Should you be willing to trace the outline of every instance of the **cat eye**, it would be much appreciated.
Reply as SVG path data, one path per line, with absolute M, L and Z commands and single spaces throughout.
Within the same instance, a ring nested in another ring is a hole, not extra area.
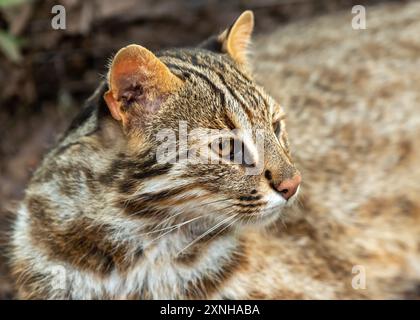
M 242 140 L 233 138 L 225 139 L 218 138 L 209 144 L 209 148 L 217 155 L 219 156 L 219 159 L 223 159 L 232 162 L 236 164 L 240 164 L 247 167 L 251 167 L 255 165 L 252 160 L 252 156 L 250 155 L 248 150 L 244 144 Z
M 220 157 L 225 158 L 230 157 L 230 156 L 234 151 L 234 143 L 233 139 L 227 139 L 229 140 L 224 140 L 220 141 L 217 148 L 217 152 Z
M 235 154 L 235 142 L 233 138 L 226 139 L 218 138 L 209 144 L 209 148 L 217 155 L 221 158 L 231 161 Z

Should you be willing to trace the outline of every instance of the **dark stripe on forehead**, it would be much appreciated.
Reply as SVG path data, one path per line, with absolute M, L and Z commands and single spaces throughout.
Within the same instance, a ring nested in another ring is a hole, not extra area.
M 223 74 L 214 70 L 211 70 L 218 78 L 226 88 L 229 92 L 240 105 L 247 115 L 249 121 L 253 126 L 254 122 L 254 116 L 252 112 L 252 107 L 251 109 L 247 103 L 246 105 L 246 99 L 240 98 L 240 97 L 235 90 L 232 90 L 231 86 L 229 86 Z M 255 103 L 256 101 L 255 96 L 251 95 L 248 94 L 247 97 L 251 96 L 253 99 Z M 243 100 L 245 100 L 245 104 L 244 102 Z M 235 89 L 237 88 L 232 88 Z
M 217 72 L 217 71 L 222 72 L 234 72 L 235 76 L 235 81 L 243 88 L 254 88 L 255 84 L 253 80 L 248 75 L 244 73 L 237 67 L 236 63 L 228 59 L 221 59 L 219 55 L 217 58 L 212 58 L 210 63 L 206 64 L 209 60 L 202 57 L 209 58 L 210 56 L 207 52 L 204 54 L 200 51 L 198 51 L 198 54 L 189 60 L 193 63 L 198 66 L 207 67 L 210 71 Z M 258 96 L 263 102 L 265 107 L 268 111 L 270 105 L 265 97 L 259 91 L 255 89 L 252 96 L 257 106 L 259 103 L 256 97 Z M 201 57 L 200 62 L 198 60 L 196 56 Z M 202 53 L 202 55 L 199 54 Z
M 223 59 L 219 56 L 215 57 L 211 56 L 207 53 L 200 56 L 201 51 L 198 51 L 198 53 L 190 58 L 189 61 L 196 66 L 205 68 L 212 72 L 216 73 L 220 76 L 225 72 L 226 74 L 233 73 L 235 77 L 235 82 L 240 85 L 240 88 L 252 88 L 256 85 L 251 78 L 245 74 L 238 68 L 234 62 L 230 61 L 230 59 Z M 258 90 L 254 90 L 254 94 L 260 97 L 264 102 L 267 108 L 268 104 L 266 100 L 260 93 Z M 251 95 L 254 100 L 255 100 L 255 96 Z M 257 106 L 258 102 L 255 101 Z
M 247 75 L 240 70 L 238 68 L 235 63 L 229 59 L 225 59 L 220 55 L 212 53 L 207 50 L 197 49 L 183 49 L 185 50 L 167 51 L 158 57 L 163 58 L 174 58 L 179 60 L 184 63 L 190 63 L 198 67 L 214 72 L 218 69 L 221 71 L 234 72 L 236 77 L 235 76 L 235 80 L 242 84 L 245 88 L 254 87 L 255 85 L 252 79 Z M 265 97 L 258 90 L 254 90 L 255 96 L 252 97 L 258 96 L 262 100 L 264 104 L 266 109 L 268 110 L 270 105 Z M 255 101 L 257 105 L 259 101 Z
M 185 62 L 190 63 L 195 66 L 204 68 L 205 69 L 213 70 L 217 68 L 223 71 L 231 71 L 233 70 L 238 80 L 247 85 L 253 85 L 252 79 L 238 69 L 234 62 L 224 58 L 220 55 L 197 49 L 180 51 L 182 50 L 164 52 L 159 58 L 165 59 L 166 58 L 175 58 L 180 60 L 185 63 Z
M 203 80 L 212 88 L 214 92 L 218 92 L 221 100 L 221 105 L 226 105 L 226 97 L 224 92 L 214 84 L 214 82 L 209 79 L 207 75 L 196 70 L 182 66 L 177 65 L 175 64 L 169 63 L 167 64 L 166 64 L 170 69 L 173 68 L 177 69 L 181 71 L 187 72 L 196 76 Z
M 189 63 L 194 66 L 199 67 L 206 70 L 213 71 L 217 69 L 235 74 L 236 80 L 248 87 L 254 85 L 251 79 L 240 71 L 234 64 L 228 61 L 228 59 L 223 59 L 219 56 L 213 56 L 207 53 L 203 54 L 199 49 L 195 52 L 187 52 L 190 54 L 183 54 L 179 52 L 170 52 L 166 53 L 160 58 L 174 58 L 179 60 L 183 63 Z
M 246 94 L 246 98 L 251 98 L 254 103 L 254 107 L 258 107 L 260 103 L 257 97 L 258 95 L 265 105 L 262 109 L 265 110 L 269 108 L 269 106 L 264 97 L 256 90 L 246 90 L 251 89 L 255 86 L 251 81 L 247 80 L 247 82 L 242 81 L 237 77 L 240 73 L 237 68 L 233 67 L 232 66 L 230 70 L 226 68 L 226 65 L 224 65 L 215 59 L 211 59 L 211 63 L 217 61 L 216 63 L 220 70 L 216 69 L 214 64 L 203 64 L 198 62 L 197 57 L 188 57 L 188 61 L 185 61 L 185 59 L 181 59 L 179 55 L 174 54 L 171 58 L 173 60 L 174 59 L 179 60 L 180 64 L 179 68 L 189 68 L 184 64 L 191 63 L 195 67 L 201 68 L 205 72 L 212 75 L 217 78 L 220 82 L 231 95 L 242 107 L 245 111 L 248 117 L 251 124 L 253 124 L 253 119 L 254 117 L 251 110 L 246 110 L 250 107 L 243 101 L 247 99 L 239 97 L 237 91 L 241 91 Z M 226 74 L 231 74 L 235 77 L 234 81 L 239 87 L 234 87 L 228 83 L 224 74 L 223 75 L 223 71 L 226 71 Z M 205 75 L 208 79 L 207 75 L 200 72 L 200 74 Z
M 177 68 L 182 71 L 183 70 L 187 71 L 202 78 L 218 91 L 221 91 L 224 95 L 224 92 L 218 88 L 213 80 L 209 78 L 209 74 L 213 75 L 216 74 L 218 79 L 231 94 L 231 88 L 227 84 L 224 78 L 222 80 L 218 75 L 210 66 L 206 65 L 198 65 L 190 61 L 186 61 L 177 57 L 171 57 L 172 62 L 167 64 L 168 67 L 173 67 Z M 174 60 L 178 60 L 179 64 L 173 63 Z M 191 64 L 191 66 L 188 65 Z

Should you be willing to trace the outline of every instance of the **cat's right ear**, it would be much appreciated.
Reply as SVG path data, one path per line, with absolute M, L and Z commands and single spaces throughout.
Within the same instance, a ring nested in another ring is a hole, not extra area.
M 124 127 L 133 120 L 137 123 L 144 123 L 149 115 L 154 113 L 159 110 L 160 106 L 168 97 L 179 89 L 184 82 L 171 72 L 166 65 L 162 62 L 151 52 L 142 46 L 136 45 L 130 45 L 119 50 L 112 61 L 108 75 L 108 86 L 109 90 L 104 94 L 104 98 L 112 116 L 117 120 L 122 122 Z
M 212 37 L 199 46 L 216 52 L 227 53 L 233 60 L 242 65 L 248 65 L 249 48 L 251 43 L 251 38 L 254 27 L 254 15 L 252 11 L 248 10 L 243 12 L 229 28 L 225 30 L 217 36 Z

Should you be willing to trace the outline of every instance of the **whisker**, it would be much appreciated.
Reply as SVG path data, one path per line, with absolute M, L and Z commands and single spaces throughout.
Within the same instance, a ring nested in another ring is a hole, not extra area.
M 170 227 L 166 229 L 170 229 L 170 230 L 166 232 L 149 242 L 148 245 L 149 245 L 154 242 L 168 234 L 175 230 L 179 228 L 180 227 L 176 227 L 170 228 Z M 185 225 L 192 222 L 193 221 L 199 218 L 206 217 L 203 215 L 198 216 L 200 217 L 196 217 L 192 219 L 188 220 L 189 221 L 182 224 L 183 225 Z M 232 206 L 230 206 L 221 209 L 225 209 L 230 207 Z M 182 213 L 184 212 L 179 212 L 178 215 Z
M 216 225 L 209 229 L 198 237 L 192 241 L 185 247 L 176 254 L 177 255 L 181 254 L 184 251 L 204 237 L 220 226 L 229 221 L 235 217 L 235 215 L 233 216 L 229 216 L 225 219 L 218 223 Z
M 148 242 L 146 246 L 148 246 L 153 243 L 155 242 L 166 235 L 179 228 L 175 227 L 174 228 L 170 228 L 170 230 L 160 235 L 154 239 Z M 188 223 L 191 223 L 193 220 L 192 218 L 190 222 L 189 220 Z M 184 225 L 187 224 L 186 222 Z M 202 217 L 201 215 L 200 217 Z M 193 219 L 195 220 L 197 219 Z
M 241 218 L 239 217 L 235 219 L 230 223 L 226 226 L 220 230 L 214 235 L 210 238 L 210 240 L 214 238 L 220 234 L 225 230 L 231 226 L 235 223 Z M 238 216 L 240 214 L 235 214 L 234 217 Z
M 193 221 L 203 217 L 204 216 L 200 216 L 196 217 L 178 224 L 173 225 L 168 227 L 163 228 L 140 234 L 137 236 L 143 236 L 155 233 L 162 231 L 164 231 L 170 229 L 175 229 L 180 227 Z
M 214 201 L 212 201 L 208 203 L 206 203 L 196 206 L 196 208 L 199 207 L 207 205 L 214 203 L 226 201 L 231 199 L 227 198 L 223 198 L 225 199 L 221 199 Z M 201 195 L 203 196 L 199 196 L 193 199 L 188 199 L 184 202 L 190 202 L 194 200 L 195 202 L 198 199 L 209 196 L 207 195 Z M 144 208 L 142 209 L 134 212 L 129 215 L 130 216 L 134 216 L 140 214 L 142 211 L 147 209 L 148 208 Z
M 185 212 L 181 211 L 173 215 L 172 215 L 168 217 L 159 223 L 156 227 L 158 227 L 165 224 L 168 221 L 175 218 L 176 217 Z M 231 200 L 227 198 L 223 199 L 220 199 L 215 201 L 211 201 L 207 203 L 202 204 L 198 206 L 196 206 L 196 208 L 206 206 L 214 203 L 221 202 L 228 200 Z
M 202 206 L 216 203 L 225 201 L 232 200 L 229 198 L 223 198 L 225 199 L 221 199 L 209 202 L 210 203 L 205 203 L 198 206 L 195 207 L 202 207 Z

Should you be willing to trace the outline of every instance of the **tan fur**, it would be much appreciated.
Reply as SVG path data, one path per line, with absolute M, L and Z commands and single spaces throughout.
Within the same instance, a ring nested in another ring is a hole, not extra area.
M 412 3 L 399 7 L 391 5 L 368 9 L 368 30 L 352 30 L 350 12 L 293 24 L 256 40 L 255 77 L 287 111 L 290 148 L 284 126 L 279 138 L 273 134 L 273 122 L 285 117 L 282 108 L 253 81 L 244 66 L 223 53 L 219 38 L 202 45 L 217 51 L 210 52 L 204 49 L 166 51 L 156 55 L 183 84 L 182 88 L 163 102 L 147 123 L 135 122 L 131 128 L 136 134 L 127 138 L 119 123 L 112 119 L 100 97 L 108 89 L 103 84 L 90 102 L 89 113 L 79 118 L 33 176 L 16 222 L 13 240 L 13 263 L 21 298 L 101 298 L 108 299 L 193 298 L 264 299 L 410 298 L 419 296 L 420 270 L 420 193 L 419 141 L 420 137 L 418 59 L 419 4 Z M 178 130 L 179 120 L 187 120 L 190 127 L 225 128 L 250 125 L 262 128 L 266 131 L 264 169 L 273 175 L 245 176 L 241 166 L 166 164 L 156 163 L 154 133 L 163 128 Z M 302 171 L 303 181 L 299 203 L 291 209 L 284 205 L 275 210 L 282 221 L 266 229 L 277 215 L 266 209 L 273 191 L 268 182 L 288 180 L 297 173 Z M 366 289 L 357 289 L 352 286 L 354 265 L 366 270 Z M 66 287 L 56 286 L 56 267 L 64 267 Z M 144 114 L 132 107 L 130 117 L 137 120 Z M 233 213 L 239 217 L 223 223 L 225 216 Z
M 120 50 L 115 56 L 111 65 L 109 75 L 109 90 L 104 94 L 104 98 L 108 106 L 113 117 L 117 120 L 121 120 L 126 127 L 128 121 L 130 121 L 129 117 L 123 109 L 127 107 L 121 99 L 125 98 L 124 92 L 128 90 L 132 91 L 136 89 L 147 93 L 139 107 L 146 112 L 152 109 L 150 105 L 156 104 L 155 100 L 166 98 L 167 95 L 172 93 L 177 90 L 182 86 L 182 81 L 170 72 L 166 66 L 147 49 L 138 45 L 130 45 Z M 130 93 L 131 98 L 135 98 L 135 93 Z
M 222 42 L 222 50 L 227 53 L 231 55 L 233 59 L 240 63 L 244 64 L 248 63 L 248 51 L 254 26 L 254 17 L 252 11 L 245 11 L 235 22 L 230 29 L 225 30 L 219 37 L 219 41 Z

